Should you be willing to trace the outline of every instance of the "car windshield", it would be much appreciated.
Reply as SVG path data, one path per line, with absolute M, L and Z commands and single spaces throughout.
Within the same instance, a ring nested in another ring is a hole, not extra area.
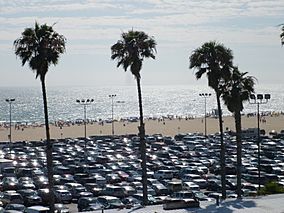
M 205 197 L 205 195 L 201 192 L 196 192 L 195 195 L 197 197 L 202 198 L 200 197 Z
M 193 197 L 192 193 L 184 193 L 183 196 L 185 198 L 192 198 Z
M 111 199 L 107 201 L 111 204 L 117 205 L 120 205 L 121 203 L 119 199 Z
M 11 198 L 9 199 L 13 200 L 17 200 L 17 199 L 21 200 L 22 198 L 20 195 L 16 194 L 15 195 L 11 195 Z
M 25 206 L 21 205 L 7 205 L 5 209 L 6 210 L 11 210 L 24 211 L 25 210 Z

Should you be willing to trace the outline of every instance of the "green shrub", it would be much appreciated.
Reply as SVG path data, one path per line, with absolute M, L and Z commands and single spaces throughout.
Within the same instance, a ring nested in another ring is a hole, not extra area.
M 264 185 L 264 186 L 265 187 L 260 189 L 260 194 L 262 195 L 275 194 L 284 193 L 284 188 L 281 186 L 276 182 L 272 181 L 273 182 L 269 182 Z

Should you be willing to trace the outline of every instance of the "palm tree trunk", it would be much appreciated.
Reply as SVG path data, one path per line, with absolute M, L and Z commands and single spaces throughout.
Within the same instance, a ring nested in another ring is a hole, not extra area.
M 225 147 L 223 137 L 223 127 L 222 112 L 220 100 L 220 95 L 217 91 L 216 93 L 217 98 L 218 114 L 219 119 L 220 137 L 221 146 L 220 149 L 220 161 L 221 173 L 221 177 L 222 195 L 222 199 L 226 199 L 226 180 L 225 163 Z
M 142 99 L 142 95 L 140 82 L 140 78 L 138 76 L 137 78 L 136 77 L 137 81 L 138 96 L 139 102 L 140 120 L 139 134 L 140 138 L 140 149 L 141 157 L 142 163 L 141 161 L 142 172 L 142 176 L 143 194 L 143 205 L 147 205 L 148 203 L 147 183 L 147 179 L 146 160 L 146 152 L 145 133 L 145 128 L 143 120 L 143 116 Z
M 49 190 L 49 199 L 50 203 L 49 204 L 50 208 L 50 212 L 54 212 L 54 202 L 55 202 L 53 190 L 53 184 L 54 186 L 53 178 L 52 153 L 52 145 L 50 139 L 49 123 L 48 118 L 48 117 L 47 98 L 45 84 L 45 77 L 43 77 L 41 78 L 42 90 L 43 97 L 44 111 L 45 119 L 46 137 L 46 149 L 47 167 L 48 174 Z
M 236 111 L 238 112 L 235 112 L 235 122 L 236 132 L 237 150 L 237 194 L 238 198 L 241 198 L 241 177 L 242 159 L 242 150 L 241 133 L 241 116 L 240 111 Z

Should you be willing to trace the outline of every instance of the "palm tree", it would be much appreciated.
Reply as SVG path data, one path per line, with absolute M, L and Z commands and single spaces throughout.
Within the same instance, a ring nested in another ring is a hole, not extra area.
M 227 107 L 230 112 L 234 113 L 236 133 L 237 149 L 237 194 L 238 198 L 241 198 L 241 181 L 242 153 L 241 130 L 242 132 L 241 123 L 241 112 L 243 109 L 243 102 L 249 100 L 249 95 L 254 92 L 254 84 L 255 84 L 253 76 L 246 76 L 247 72 L 243 73 L 240 72 L 236 66 L 233 71 L 230 79 L 226 83 L 223 90 L 222 97 Z
M 221 149 L 220 150 L 221 177 L 222 191 L 222 198 L 225 199 L 226 197 L 226 189 L 225 166 L 225 148 L 223 140 L 223 126 L 221 105 L 220 101 L 221 93 L 221 86 L 224 84 L 225 80 L 229 78 L 231 74 L 232 62 L 233 58 L 231 50 L 227 48 L 222 44 L 218 43 L 214 41 L 210 41 L 205 43 L 200 47 L 194 50 L 191 56 L 189 57 L 190 61 L 190 69 L 194 68 L 197 70 L 195 74 L 197 80 L 201 78 L 205 73 L 207 75 L 209 88 L 210 87 L 214 89 L 216 95 L 218 111 L 220 134 Z
M 40 25 L 36 22 L 34 28 L 27 28 L 22 32 L 22 36 L 14 41 L 15 53 L 22 61 L 22 67 L 28 62 L 30 67 L 36 74 L 36 78 L 39 77 L 41 82 L 43 99 L 44 111 L 45 118 L 46 138 L 46 147 L 47 167 L 48 173 L 50 204 L 50 208 L 51 212 L 54 212 L 54 204 L 53 183 L 53 177 L 52 154 L 52 144 L 50 140 L 49 124 L 48 117 L 47 99 L 45 83 L 45 77 L 49 67 L 51 64 L 56 65 L 58 61 L 60 54 L 64 53 L 66 40 L 64 36 L 59 34 L 53 30 L 53 27 L 45 24 Z
M 143 120 L 142 95 L 140 82 L 141 78 L 140 72 L 142 68 L 142 63 L 144 58 L 150 58 L 155 59 L 156 45 L 154 38 L 149 36 L 142 31 L 133 31 L 133 29 L 126 33 L 122 33 L 121 40 L 118 40 L 115 44 L 111 46 L 111 60 L 117 60 L 117 67 L 122 66 L 126 72 L 129 67 L 131 72 L 135 77 L 137 84 L 139 105 L 140 119 L 139 133 L 140 139 L 140 149 L 142 164 L 141 162 L 142 172 L 143 196 L 143 204 L 147 205 L 148 201 L 147 190 L 147 182 L 146 159 L 146 153 L 145 132 L 145 128 Z
M 282 24 L 282 28 L 281 29 L 282 31 L 280 35 L 281 43 L 283 47 L 284 43 L 284 24 Z

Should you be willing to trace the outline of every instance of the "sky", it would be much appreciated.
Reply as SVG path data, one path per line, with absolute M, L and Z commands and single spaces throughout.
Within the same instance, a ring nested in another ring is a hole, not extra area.
M 20 59 L 15 56 L 14 52 L 13 41 L 20 37 L 25 28 L 34 26 L 35 21 L 41 24 L 54 25 L 53 29 L 67 38 L 66 51 L 60 58 L 57 66 L 50 66 L 45 82 L 49 86 L 66 86 L 135 85 L 135 80 L 130 72 L 116 67 L 116 62 L 110 59 L 111 52 L 110 47 L 120 39 L 121 33 L 132 29 L 146 32 L 149 36 L 153 36 L 157 43 L 156 60 L 145 59 L 141 73 L 143 85 L 194 85 L 207 83 L 206 77 L 197 82 L 193 70 L 189 70 L 189 57 L 196 48 L 209 41 L 216 41 L 222 43 L 233 51 L 235 65 L 243 72 L 247 72 L 257 78 L 259 87 L 263 84 L 283 84 L 284 74 L 284 47 L 281 46 L 280 37 L 281 27 L 278 25 L 284 23 L 284 0 L 47 0 L 0 0 L 0 86 L 10 87 L 23 86 L 36 86 L 40 85 L 39 79 L 35 80 L 35 74 L 26 66 L 22 67 Z

